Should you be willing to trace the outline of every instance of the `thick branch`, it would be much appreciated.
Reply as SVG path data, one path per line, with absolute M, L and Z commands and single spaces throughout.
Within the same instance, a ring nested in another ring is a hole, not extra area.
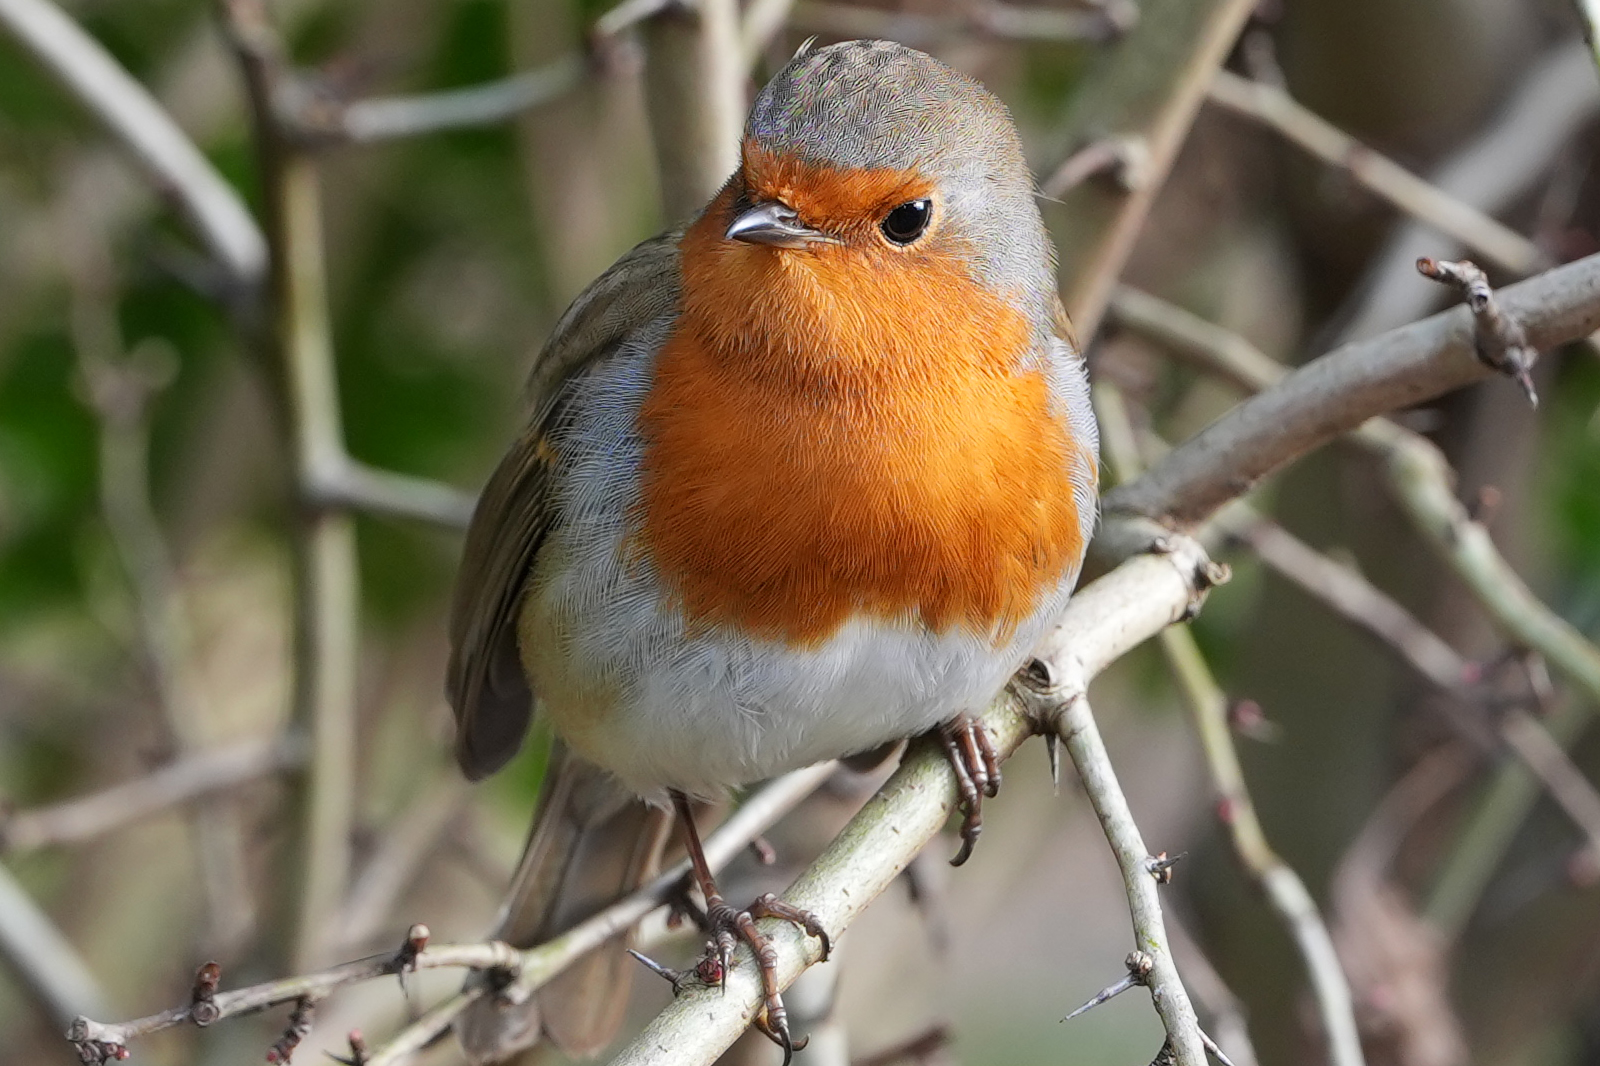
M 738 11 L 735 0 L 700 0 L 691 7 L 672 5 L 653 15 L 645 25 L 647 103 L 665 216 L 671 226 L 690 218 L 710 200 L 738 164 L 740 138 L 745 116 L 745 69 L 739 35 Z
M 1348 344 L 1295 370 L 1276 385 L 1241 404 L 1153 466 L 1146 475 L 1106 496 L 1105 511 L 1140 515 L 1180 529 L 1193 527 L 1261 478 L 1376 415 L 1424 401 L 1495 373 L 1476 356 L 1471 316 L 1466 308 L 1456 308 L 1370 340 Z M 1594 255 L 1497 292 L 1505 308 L 1522 322 L 1532 346 L 1541 351 L 1588 336 L 1600 326 L 1600 255 Z
M 350 829 L 354 802 L 357 597 L 356 553 L 353 522 L 347 513 L 312 509 L 302 514 L 295 528 L 295 682 L 293 720 L 311 742 L 310 766 L 298 795 L 301 832 L 292 861 L 283 864 L 298 899 L 292 951 L 297 969 L 325 961 L 328 927 L 343 898 L 350 866 Z M 275 105 L 285 73 L 285 59 L 262 0 L 226 0 L 225 23 L 249 91 L 266 203 L 272 272 L 274 381 L 281 413 L 286 420 L 297 491 L 303 493 L 345 469 L 346 463 L 326 292 L 320 180 L 313 157 L 292 142 L 281 125 Z

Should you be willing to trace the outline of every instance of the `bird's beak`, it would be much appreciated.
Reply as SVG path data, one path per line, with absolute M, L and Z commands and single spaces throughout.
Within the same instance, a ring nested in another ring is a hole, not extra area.
M 725 232 L 726 239 L 790 249 L 803 248 L 818 242 L 832 242 L 832 238 L 801 224 L 795 211 L 781 202 L 769 201 L 750 208 L 735 217 Z

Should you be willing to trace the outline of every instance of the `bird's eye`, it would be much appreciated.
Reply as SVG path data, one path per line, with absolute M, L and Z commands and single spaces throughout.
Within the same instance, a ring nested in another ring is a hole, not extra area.
M 894 208 L 884 219 L 880 227 L 885 237 L 895 244 L 908 245 L 920 237 L 926 229 L 931 219 L 931 200 L 924 198 L 904 203 Z

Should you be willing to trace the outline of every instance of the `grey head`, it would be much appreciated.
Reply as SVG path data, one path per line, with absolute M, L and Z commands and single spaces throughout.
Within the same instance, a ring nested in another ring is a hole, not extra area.
M 745 148 L 841 170 L 914 171 L 934 185 L 932 211 L 940 213 L 938 232 L 941 242 L 958 243 L 976 278 L 992 289 L 1022 298 L 1037 322 L 1050 322 L 1055 298 L 1053 252 L 1034 199 L 1035 185 L 1008 109 L 979 83 L 922 52 L 894 42 L 859 39 L 818 48 L 804 48 L 758 93 L 745 128 Z M 798 248 L 804 240 L 784 241 L 783 221 L 804 227 L 805 219 L 783 218 L 780 205 L 768 207 L 769 243 Z

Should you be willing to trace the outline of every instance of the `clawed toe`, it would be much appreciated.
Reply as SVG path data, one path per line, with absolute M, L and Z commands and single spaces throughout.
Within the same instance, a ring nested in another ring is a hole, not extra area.
M 963 812 L 963 819 L 959 834 L 962 842 L 957 854 L 951 860 L 952 865 L 961 866 L 971 855 L 982 829 L 982 798 L 997 796 L 1001 781 L 998 755 L 986 730 L 981 723 L 963 713 L 940 728 L 939 733 L 956 778 L 959 804 Z
M 790 1033 L 787 1016 L 778 985 L 777 952 L 770 939 L 755 926 L 758 918 L 775 918 L 791 922 L 821 942 L 823 960 L 831 954 L 831 940 L 818 918 L 810 912 L 792 905 L 769 893 L 758 898 L 745 910 L 736 910 L 727 904 L 718 891 L 693 824 L 687 798 L 674 791 L 671 798 L 680 817 L 698 885 L 705 900 L 704 925 L 709 937 L 704 955 L 693 972 L 703 984 L 725 988 L 736 944 L 740 939 L 750 947 L 760 971 L 764 1005 L 752 1024 L 784 1050 L 784 1066 L 789 1066 L 794 1051 L 804 1048 L 806 1041 L 795 1042 Z M 676 992 L 685 974 L 667 970 L 634 953 L 644 963 L 673 981 Z

